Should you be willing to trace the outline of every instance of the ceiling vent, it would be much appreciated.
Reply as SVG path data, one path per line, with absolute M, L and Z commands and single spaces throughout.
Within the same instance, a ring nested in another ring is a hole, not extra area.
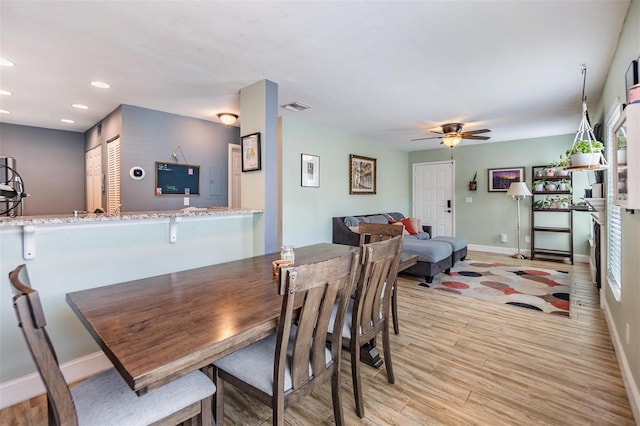
M 302 111 L 311 108 L 311 106 L 298 102 L 293 102 L 280 106 L 283 108 L 290 111 Z

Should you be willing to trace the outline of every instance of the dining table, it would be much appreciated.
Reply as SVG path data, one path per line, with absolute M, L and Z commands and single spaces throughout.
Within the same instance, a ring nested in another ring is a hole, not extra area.
M 140 395 L 196 370 L 206 367 L 214 361 L 265 337 L 275 332 L 282 305 L 282 297 L 278 293 L 279 277 L 274 274 L 271 263 L 281 257 L 278 252 L 243 259 L 68 293 L 66 299 L 71 308 L 131 388 Z M 321 243 L 294 249 L 296 265 L 323 261 L 355 251 L 357 247 L 326 243 Z

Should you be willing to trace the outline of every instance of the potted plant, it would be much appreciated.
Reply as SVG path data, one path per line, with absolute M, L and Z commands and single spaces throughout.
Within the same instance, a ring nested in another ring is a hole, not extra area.
M 570 157 L 572 167 L 596 165 L 600 163 L 601 152 L 604 148 L 604 146 L 601 142 L 594 140 L 580 140 L 575 143 L 571 149 L 567 150 L 566 155 Z
M 550 182 L 546 182 L 545 186 L 545 190 L 548 191 L 555 191 L 557 190 L 557 186 L 556 185 L 553 181 L 548 181 Z
M 567 209 L 569 208 L 570 200 L 568 197 L 564 197 L 559 200 L 559 205 L 558 203 L 559 208 L 563 209 Z
M 544 208 L 544 201 L 542 200 L 536 200 L 535 202 L 534 200 L 533 207 L 536 209 L 540 209 Z
M 566 179 L 562 179 L 558 184 L 558 190 L 561 191 L 570 191 L 572 190 L 570 182 Z
M 627 161 L 627 139 L 620 135 L 618 136 L 617 147 L 617 164 L 620 165 L 626 165 Z
M 476 171 L 473 176 L 471 180 L 469 182 L 469 190 L 471 190 L 475 191 L 477 188 L 477 171 Z
M 544 190 L 545 184 L 546 184 L 545 180 L 538 179 L 538 180 L 533 181 L 534 191 L 539 192 L 545 191 Z
M 569 165 L 570 161 L 570 157 L 568 156 L 565 157 L 564 154 L 560 154 L 560 158 L 555 164 L 555 176 L 569 176 L 569 171 L 565 169 Z

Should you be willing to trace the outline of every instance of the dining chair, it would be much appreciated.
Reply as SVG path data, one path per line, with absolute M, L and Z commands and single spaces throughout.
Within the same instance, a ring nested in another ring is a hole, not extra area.
M 215 392 L 215 386 L 206 374 L 196 371 L 140 396 L 131 390 L 119 373 L 113 368 L 83 381 L 70 388 L 67 384 L 60 369 L 56 353 L 45 327 L 46 323 L 38 292 L 32 288 L 24 263 L 9 273 L 14 294 L 13 301 L 19 324 L 47 392 L 49 425 L 88 425 L 93 426 L 126 425 L 179 424 L 191 419 L 202 425 L 212 425 L 212 396 Z
M 366 242 L 376 242 L 392 238 L 399 235 L 403 235 L 404 229 L 404 225 L 398 224 L 387 224 L 367 223 L 363 222 L 359 224 L 360 240 L 360 247 Z M 391 299 L 391 308 L 394 331 L 395 334 L 399 334 L 399 326 L 397 302 L 397 274 L 396 279 L 393 284 Z
M 361 245 L 362 266 L 356 286 L 355 297 L 350 300 L 342 332 L 342 346 L 349 349 L 351 357 L 352 380 L 357 414 L 362 419 L 365 413 L 360 373 L 360 355 L 362 346 L 368 343 L 375 347 L 375 340 L 378 334 L 382 334 L 384 359 L 388 382 L 393 384 L 395 380 L 392 364 L 388 321 L 391 290 L 391 286 L 386 283 L 392 283 L 396 279 L 402 245 L 402 235 L 386 240 Z M 332 329 L 333 323 L 328 326 Z
M 340 359 L 341 353 L 340 334 L 359 263 L 359 252 L 355 249 L 349 253 L 326 261 L 283 268 L 280 274 L 279 293 L 283 298 L 277 332 L 213 363 L 213 375 L 217 390 L 214 402 L 216 425 L 221 426 L 224 421 L 224 394 L 225 382 L 229 383 L 251 395 L 272 408 L 272 425 L 283 425 L 285 408 L 308 394 L 319 385 L 331 379 L 332 398 L 335 424 L 340 425 L 344 424 L 340 392 Z M 334 340 L 331 349 L 327 349 L 328 326 L 336 301 L 338 306 L 334 323 Z

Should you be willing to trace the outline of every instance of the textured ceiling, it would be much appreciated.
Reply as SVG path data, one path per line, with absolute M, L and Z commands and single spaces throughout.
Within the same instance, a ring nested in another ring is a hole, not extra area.
M 84 132 L 122 103 L 214 121 L 218 112 L 239 112 L 239 89 L 262 79 L 270 79 L 279 85 L 279 105 L 295 101 L 313 106 L 302 113 L 278 109 L 281 116 L 289 116 L 407 150 L 438 148 L 439 140 L 411 142 L 412 138 L 429 136 L 429 130 L 448 122 L 464 122 L 466 130 L 489 127 L 491 142 L 574 133 L 580 120 L 582 83 L 580 64 L 587 64 L 587 94 L 589 108 L 595 108 L 607 74 L 630 0 L 552 1 L 378 1 L 374 2 L 232 1 L 0 1 L 0 48 L 1 56 L 14 62 L 15 67 L 0 67 L 0 88 L 11 91 L 13 96 L 0 96 L 0 108 L 12 112 L 0 115 L 1 122 Z M 108 81 L 113 88 L 104 91 L 89 86 L 90 80 Z M 70 107 L 75 102 L 90 106 L 84 112 Z M 60 122 L 61 118 L 74 119 L 74 125 Z

